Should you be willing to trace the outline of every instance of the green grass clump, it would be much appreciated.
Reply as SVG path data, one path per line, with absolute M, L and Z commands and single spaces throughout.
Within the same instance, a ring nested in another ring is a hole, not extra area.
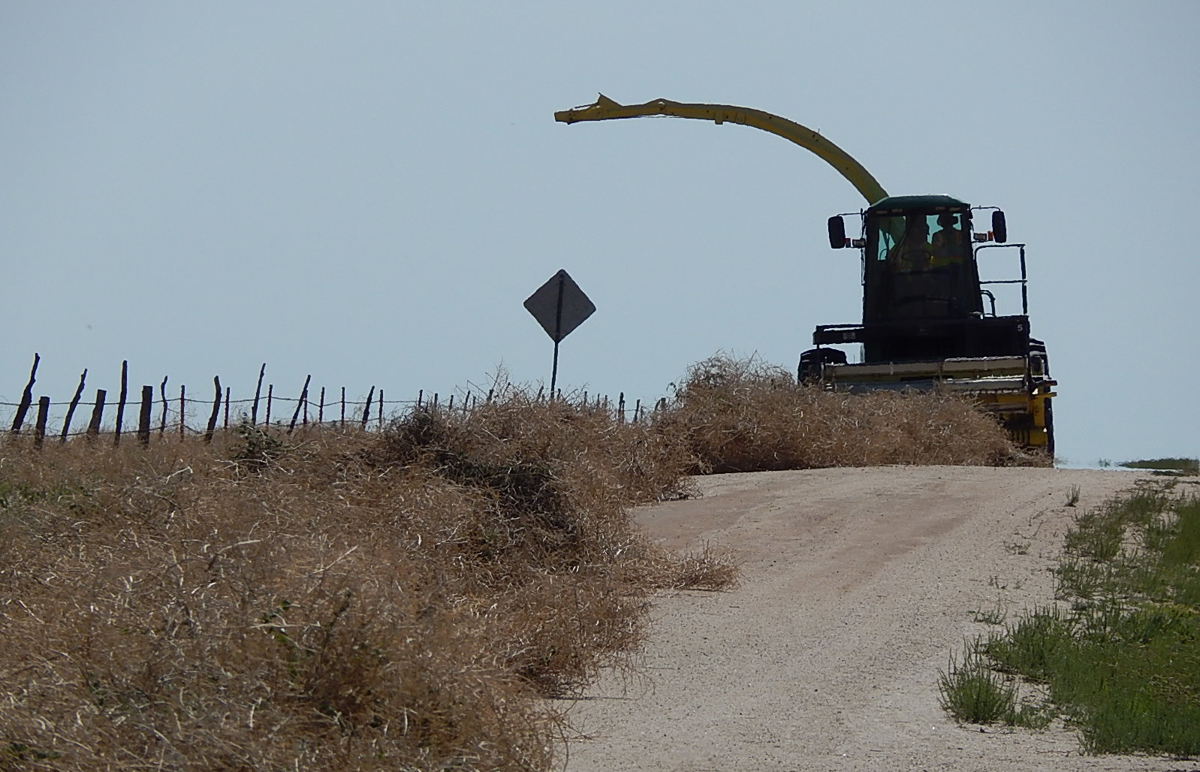
M 1049 716 L 1037 706 L 1021 703 L 1018 697 L 1018 686 L 1015 679 L 1001 675 L 989 666 L 977 647 L 969 644 L 962 661 L 958 662 L 952 654 L 947 670 L 940 674 L 938 686 L 941 697 L 941 707 L 960 722 L 982 724 L 1002 723 L 1013 726 L 1036 727 L 1044 726 Z
M 1003 634 L 992 636 L 983 648 L 999 670 L 1012 674 L 1021 674 L 1035 682 L 1047 682 L 1072 639 L 1074 621 L 1056 608 L 1046 608 L 1029 613 L 1016 623 L 1007 626 Z
M 1066 538 L 1067 553 L 1058 571 L 1060 597 L 1072 606 L 1037 609 L 979 645 L 987 665 L 972 659 L 973 668 L 1018 675 L 1045 686 L 1046 704 L 1079 730 L 1083 749 L 1089 753 L 1153 753 L 1187 756 L 1200 756 L 1200 496 L 1178 494 L 1168 487 L 1146 488 L 1077 517 Z M 950 711 L 961 720 L 977 721 L 961 713 Z M 975 681 L 987 681 L 987 675 L 974 674 Z

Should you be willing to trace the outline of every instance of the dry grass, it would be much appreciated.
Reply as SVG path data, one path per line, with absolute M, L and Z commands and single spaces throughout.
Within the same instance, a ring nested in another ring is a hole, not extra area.
M 352 769 L 441 768 L 454 764 L 492 768 L 545 768 L 551 752 L 550 718 L 505 661 L 512 649 L 489 640 L 494 624 L 449 580 L 436 552 L 438 534 L 419 531 L 434 509 L 450 516 L 470 499 L 450 486 L 399 478 L 385 501 L 368 501 L 361 492 L 375 481 L 361 468 L 326 474 L 359 438 L 326 436 L 310 441 L 261 474 L 247 475 L 199 443 L 161 444 L 147 453 L 131 448 L 48 448 L 36 459 L 5 457 L 2 637 L 0 676 L 8 686 L 0 707 L 0 769 Z
M 864 395 L 832 393 L 813 387 L 798 387 L 789 371 L 752 359 L 736 359 L 718 356 L 693 366 L 676 392 L 675 399 L 657 421 L 667 430 L 678 432 L 698 462 L 693 472 L 709 473 L 898 464 L 998 465 L 1016 463 L 1049 463 L 1046 459 L 1030 458 L 1010 443 L 1000 425 L 962 399 L 933 392 L 876 392 Z
M 630 523 L 632 505 L 687 494 L 685 472 L 701 467 L 717 471 L 869 463 L 988 463 L 1009 452 L 998 429 L 957 401 L 885 395 L 871 401 L 799 390 L 771 367 L 717 360 L 698 366 L 673 403 L 650 420 L 626 425 L 601 408 L 539 401 L 515 387 L 467 412 L 415 410 L 377 434 L 314 429 L 288 437 L 247 427 L 219 436 L 213 445 L 164 438 L 147 448 L 81 440 L 36 450 L 22 437 L 0 442 L 0 770 L 331 770 L 550 769 L 560 742 L 554 697 L 578 690 L 604 666 L 621 665 L 643 639 L 650 593 L 661 587 L 722 589 L 737 580 L 732 563 L 710 547 L 678 557 L 648 544 Z
M 516 392 L 467 415 L 414 412 L 378 436 L 315 430 L 290 442 L 250 429 L 215 444 L 163 441 L 149 448 L 75 442 L 34 452 L 25 442 L 6 440 L 0 461 L 0 676 L 7 686 L 0 702 L 0 769 L 171 769 L 176 770 L 550 768 L 557 718 L 543 696 L 568 693 L 641 642 L 648 592 L 684 564 L 647 545 L 631 528 L 626 511 L 632 504 L 678 488 L 683 463 L 646 427 L 621 426 L 592 410 L 534 401 Z

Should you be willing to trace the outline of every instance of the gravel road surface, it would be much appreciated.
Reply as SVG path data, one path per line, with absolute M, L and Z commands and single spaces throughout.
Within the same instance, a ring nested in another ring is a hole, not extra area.
M 675 549 L 693 549 L 706 543 L 733 553 L 743 568 L 740 586 L 723 593 L 685 592 L 662 594 L 655 602 L 651 635 L 633 676 L 608 673 L 568 710 L 571 724 L 567 772 L 626 770 L 794 770 L 1196 770 L 1200 762 L 1162 758 L 1081 756 L 1076 735 L 1060 727 L 1037 731 L 955 725 L 938 707 L 937 676 L 965 640 L 992 629 L 977 620 L 980 612 L 1004 611 L 1012 620 L 1024 609 L 1052 603 L 1054 582 L 1051 572 L 1072 516 L 1132 487 L 1141 476 L 1126 471 L 928 467 L 885 467 L 726 475 L 701 478 L 702 498 L 639 509 L 638 520 L 649 535 Z M 1077 508 L 1066 506 L 1074 485 L 1081 491 Z

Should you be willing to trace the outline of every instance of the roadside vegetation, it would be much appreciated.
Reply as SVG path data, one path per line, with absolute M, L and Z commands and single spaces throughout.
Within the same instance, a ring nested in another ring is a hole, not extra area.
M 1147 753 L 1194 757 L 1200 755 L 1200 494 L 1193 485 L 1171 483 L 1145 487 L 1078 516 L 1066 536 L 1064 557 L 1057 568 L 1059 604 L 1034 610 L 1000 632 L 969 643 L 962 662 L 952 661 L 939 680 L 944 709 L 961 722 L 1043 726 L 1058 717 L 1078 730 L 1085 753 Z
M 737 568 L 716 549 L 670 554 L 638 533 L 629 512 L 639 504 L 689 495 L 689 472 L 886 463 L 1004 463 L 1014 454 L 997 427 L 965 405 L 930 395 L 834 398 L 787 386 L 777 371 L 752 363 L 715 359 L 696 367 L 668 403 L 636 423 L 574 398 L 547 403 L 520 387 L 499 388 L 493 399 L 459 410 L 419 408 L 395 418 L 385 431 L 372 433 L 313 427 L 293 433 L 246 423 L 206 444 L 199 439 L 155 438 L 148 447 L 82 439 L 38 448 L 24 436 L 0 440 L 0 770 L 334 770 L 551 769 L 562 746 L 563 704 L 552 698 L 576 694 L 603 667 L 627 668 L 645 635 L 650 597 L 657 588 L 723 589 L 736 582 Z M 980 438 L 977 447 L 950 439 L 967 434 Z
M 1118 465 L 1124 468 L 1148 470 L 1154 472 L 1159 472 L 1184 476 L 1195 476 L 1200 475 L 1200 459 L 1173 457 L 1122 462 Z

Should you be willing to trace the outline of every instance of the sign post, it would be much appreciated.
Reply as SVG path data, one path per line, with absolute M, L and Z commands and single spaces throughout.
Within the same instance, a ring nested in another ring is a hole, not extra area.
M 550 394 L 552 400 L 555 396 L 560 342 L 595 312 L 596 307 L 565 270 L 560 270 L 523 302 L 524 306 L 539 323 L 554 342 L 554 351 Z

